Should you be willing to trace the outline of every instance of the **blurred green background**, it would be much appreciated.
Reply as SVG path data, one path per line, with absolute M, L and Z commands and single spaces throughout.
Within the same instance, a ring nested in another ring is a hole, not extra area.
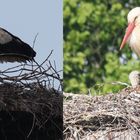
M 140 0 L 108 0 L 110 1 L 102 0 L 64 0 L 63 14 L 64 18 L 64 92 L 83 93 L 87 94 L 90 91 L 91 94 L 103 94 L 112 92 L 116 92 L 127 86 L 124 84 L 120 84 L 117 82 L 129 83 L 128 74 L 133 70 L 140 70 L 140 61 L 127 45 L 124 49 L 120 51 L 119 48 L 127 26 L 127 15 L 130 9 L 140 5 Z

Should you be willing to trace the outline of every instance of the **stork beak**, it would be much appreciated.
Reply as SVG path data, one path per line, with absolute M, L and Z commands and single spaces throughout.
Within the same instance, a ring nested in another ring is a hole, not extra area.
M 120 50 L 123 48 L 127 41 L 135 26 L 135 22 L 131 22 L 133 23 L 129 23 L 127 29 L 126 28 L 126 33 L 125 34 L 122 42 L 120 48 Z

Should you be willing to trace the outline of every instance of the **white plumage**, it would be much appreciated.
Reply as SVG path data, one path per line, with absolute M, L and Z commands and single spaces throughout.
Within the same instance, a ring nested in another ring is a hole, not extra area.
M 129 75 L 129 79 L 131 83 L 132 87 L 134 87 L 134 88 L 139 85 L 140 85 L 140 72 L 138 71 L 132 71 Z
M 122 49 L 126 43 L 126 42 L 129 43 L 130 46 L 133 51 L 139 56 L 140 56 L 140 7 L 137 7 L 133 9 L 128 13 L 127 19 L 128 21 L 128 27 L 127 27 L 125 35 L 121 44 L 120 49 Z

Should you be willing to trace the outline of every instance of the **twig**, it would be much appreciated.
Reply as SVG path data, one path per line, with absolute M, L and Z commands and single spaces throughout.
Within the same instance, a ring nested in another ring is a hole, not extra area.
M 34 128 L 35 124 L 35 114 L 33 114 L 33 121 L 32 126 L 29 133 L 28 133 L 27 137 L 28 139 L 31 134 Z

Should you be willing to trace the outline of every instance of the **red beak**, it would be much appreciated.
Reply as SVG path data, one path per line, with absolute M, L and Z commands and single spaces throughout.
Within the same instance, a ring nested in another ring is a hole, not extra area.
M 126 28 L 126 33 L 125 34 L 122 42 L 120 48 L 120 50 L 123 48 L 127 41 L 135 26 L 135 23 L 133 22 L 131 23 L 129 23 L 127 29 Z

